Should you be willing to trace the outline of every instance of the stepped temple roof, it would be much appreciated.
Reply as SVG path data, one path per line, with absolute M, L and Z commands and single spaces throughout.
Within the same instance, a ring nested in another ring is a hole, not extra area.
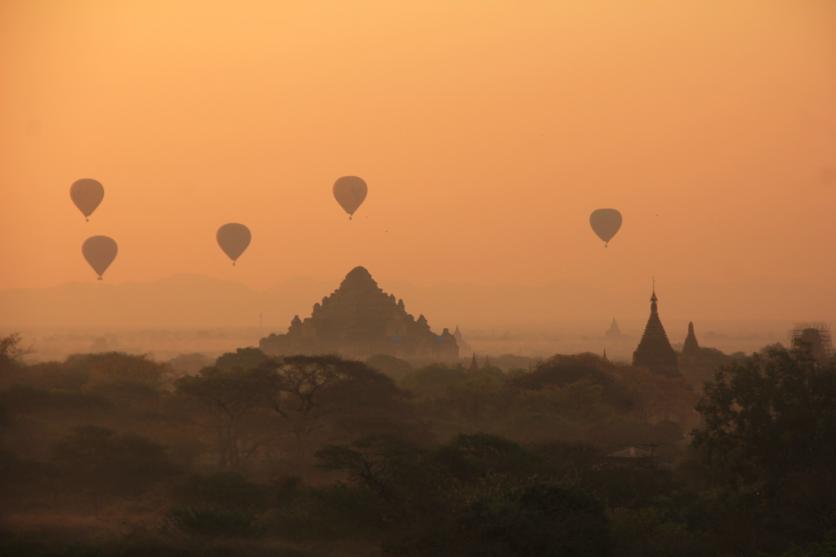
M 404 302 L 383 291 L 364 267 L 356 267 L 349 272 L 336 290 L 314 305 L 311 316 L 303 319 L 295 315 L 286 334 L 272 334 L 260 340 L 259 346 L 266 353 L 275 355 L 335 353 L 351 357 L 362 358 L 377 354 L 387 354 L 404 358 L 432 359 L 439 361 L 457 361 L 459 350 L 453 335 L 446 329 L 439 335 L 432 332 L 426 319 L 422 314 L 416 319 L 406 311 Z

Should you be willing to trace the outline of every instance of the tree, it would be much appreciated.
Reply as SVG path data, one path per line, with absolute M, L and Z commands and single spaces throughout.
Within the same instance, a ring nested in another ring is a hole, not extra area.
M 22 357 L 26 355 L 29 351 L 21 346 L 22 337 L 17 333 L 13 333 L 4 337 L 0 337 L 0 374 L 5 374 L 20 366 L 20 361 Z
M 396 380 L 405 376 L 412 370 L 412 366 L 406 361 L 387 354 L 378 354 L 370 357 L 366 360 L 366 364 L 370 367 L 379 371 Z
M 836 519 L 831 506 L 836 497 L 836 366 L 833 361 L 819 363 L 802 351 L 774 347 L 747 359 L 734 362 L 719 371 L 713 380 L 707 384 L 697 408 L 703 419 L 703 425 L 693 432 L 693 443 L 712 475 L 711 480 L 752 511 L 754 522 L 761 528 L 763 544 L 776 535 L 797 540 L 814 540 L 829 529 L 836 530 Z
M 489 491 L 476 498 L 455 522 L 450 538 L 442 543 L 443 555 L 467 556 L 540 557 L 574 555 L 606 556 L 611 553 L 608 523 L 602 505 L 588 494 L 545 483 L 532 483 L 527 485 L 503 487 Z
M 65 439 L 57 444 L 53 452 L 54 463 L 58 466 L 67 485 L 122 495 L 135 495 L 176 473 L 177 469 L 170 461 L 164 447 L 140 435 L 118 433 L 108 429 L 92 426 L 78 427 Z
M 219 467 L 226 469 L 233 469 L 239 467 L 243 461 L 254 454 L 266 441 L 267 435 L 254 435 L 251 429 L 246 426 L 247 419 L 265 408 L 275 390 L 275 379 L 269 372 L 263 369 L 242 370 L 238 368 L 232 369 L 222 369 L 215 367 L 203 369 L 198 375 L 182 377 L 176 381 L 176 393 L 193 398 L 201 403 L 210 416 L 209 424 L 205 424 L 214 431 L 216 438 L 216 449 Z
M 515 378 L 515 383 L 518 387 L 531 390 L 535 390 L 551 387 L 565 388 L 577 385 L 585 385 L 594 386 L 599 389 L 602 402 L 623 412 L 632 408 L 634 401 L 615 374 L 615 366 L 595 355 L 589 353 L 569 356 L 561 355 L 555 356 L 539 364 L 536 369 L 529 373 L 521 375 Z
M 257 368 L 270 359 L 259 349 L 251 347 L 237 349 L 234 353 L 226 353 L 217 358 L 215 366 L 223 370 L 252 370 Z
M 150 359 L 144 355 L 133 355 L 120 352 L 107 352 L 103 353 L 73 355 L 67 358 L 65 367 L 70 370 L 79 370 L 85 374 L 86 387 L 94 389 L 104 388 L 108 389 L 128 384 L 134 386 L 143 386 L 156 391 L 162 387 L 168 370 L 166 366 Z
M 354 442 L 350 445 L 327 445 L 316 452 L 319 467 L 325 470 L 345 473 L 350 481 L 366 489 L 377 497 L 381 503 L 379 511 L 381 515 L 378 519 L 381 523 L 402 522 L 409 515 L 415 513 L 417 495 L 424 500 L 440 487 L 438 481 L 430 481 L 432 465 L 428 461 L 427 452 L 401 439 L 385 436 L 372 436 Z M 434 506 L 431 505 L 423 509 L 429 513 Z
M 645 420 L 671 420 L 683 424 L 687 424 L 689 429 L 695 424 L 698 417 L 693 409 L 699 398 L 686 379 L 681 376 L 668 376 L 655 373 L 643 368 L 628 367 L 617 370 L 631 400 L 635 401 L 634 406 L 635 411 Z
M 181 354 L 167 361 L 168 366 L 174 371 L 182 373 L 195 374 L 205 367 L 211 366 L 212 362 L 211 358 L 201 353 L 189 353 L 185 354 Z
M 315 433 L 321 433 L 328 439 L 356 438 L 372 434 L 400 431 L 411 426 L 411 415 L 406 403 L 406 395 L 396 387 L 392 380 L 361 362 L 342 359 L 336 356 L 293 356 L 266 362 L 261 369 L 271 372 L 273 379 L 271 408 L 289 427 L 294 439 L 296 455 L 300 464 L 308 457 L 310 437 Z
M 322 468 L 344 473 L 350 483 L 373 496 L 366 505 L 375 512 L 383 536 L 384 555 L 421 556 L 476 556 L 607 555 L 609 548 L 607 520 L 602 506 L 589 495 L 559 486 L 540 476 L 542 459 L 525 448 L 502 438 L 481 434 L 459 436 L 447 444 L 432 450 L 390 437 L 375 436 L 346 445 L 324 447 L 317 454 Z
M 449 366 L 442 364 L 432 364 L 410 372 L 399 381 L 403 387 L 422 399 L 442 398 L 448 395 L 450 391 L 464 386 L 467 380 L 467 374 L 461 365 Z

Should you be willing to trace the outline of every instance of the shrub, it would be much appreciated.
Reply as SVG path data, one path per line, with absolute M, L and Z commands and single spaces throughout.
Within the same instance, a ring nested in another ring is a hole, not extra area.
M 210 537 L 252 537 L 259 534 L 261 529 L 257 522 L 257 517 L 255 513 L 248 511 L 225 508 L 213 507 L 176 506 L 167 513 L 167 524 L 186 534 Z

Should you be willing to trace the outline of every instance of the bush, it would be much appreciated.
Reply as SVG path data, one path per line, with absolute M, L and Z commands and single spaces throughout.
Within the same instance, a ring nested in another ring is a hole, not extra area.
M 250 481 L 240 474 L 232 472 L 220 472 L 208 476 L 198 475 L 189 476 L 184 482 L 175 489 L 175 494 L 180 501 L 186 504 L 205 506 L 230 508 L 238 510 L 260 511 L 266 509 L 269 494 L 266 487 Z
M 70 356 L 66 361 L 65 367 L 69 369 L 82 370 L 87 373 L 87 387 L 94 387 L 115 383 L 123 383 L 142 384 L 157 390 L 161 387 L 165 376 L 169 370 L 162 364 L 153 361 L 144 356 L 139 356 L 116 352 L 106 352 L 108 353 L 82 354 Z
M 170 461 L 164 447 L 144 437 L 133 434 L 121 434 L 105 428 L 87 426 L 76 428 L 71 435 L 56 446 L 53 452 L 53 462 L 69 486 L 117 495 L 136 495 L 175 474 L 178 470 Z
M 407 540 L 388 546 L 387 553 L 394 555 L 476 557 L 561 557 L 569 555 L 597 557 L 611 555 L 610 540 L 607 520 L 601 505 L 586 494 L 543 483 L 518 486 L 501 486 L 483 491 L 442 529 L 430 529 L 424 537 L 417 540 Z
M 370 367 L 396 380 L 404 377 L 412 371 L 412 366 L 406 361 L 390 355 L 382 354 L 370 356 L 365 363 Z
M 311 488 L 296 484 L 290 487 L 286 484 L 279 487 L 276 506 L 267 513 L 265 520 L 270 533 L 286 539 L 302 541 L 316 541 L 346 539 L 374 539 L 380 532 L 380 503 L 377 497 L 364 487 L 339 484 L 317 488 Z
M 261 529 L 257 522 L 257 515 L 252 512 L 227 508 L 178 506 L 171 509 L 167 515 L 167 521 L 169 525 L 186 534 L 210 537 L 251 537 L 261 534 Z
M 702 536 L 691 531 L 683 524 L 668 520 L 653 508 L 633 509 L 619 508 L 613 510 L 610 517 L 617 555 L 621 557 L 653 557 L 658 556 L 699 557 L 709 553 Z

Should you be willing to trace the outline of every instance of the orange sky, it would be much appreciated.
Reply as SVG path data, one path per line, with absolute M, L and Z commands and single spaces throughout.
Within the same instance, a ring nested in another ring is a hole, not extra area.
M 432 285 L 464 285 L 473 292 L 472 309 L 497 323 L 520 307 L 538 321 L 587 313 L 602 320 L 616 314 L 645 315 L 650 278 L 655 273 L 668 315 L 750 319 L 833 320 L 836 312 L 836 3 L 831 0 L 576 0 L 532 2 L 446 1 L 223 2 L 4 0 L 0 2 L 0 261 L 0 288 L 41 287 L 96 280 L 79 253 L 86 236 L 107 233 L 118 241 L 121 253 L 104 279 L 111 283 L 152 280 L 180 273 L 197 273 L 263 288 L 300 276 L 336 284 L 353 265 L 364 264 L 387 290 L 422 288 L 418 306 L 441 309 L 446 301 L 433 298 Z M 251 247 L 233 269 L 215 244 L 215 229 L 228 220 L 246 223 L 254 233 Z M 330 195 L 334 178 L 348 174 L 363 176 L 370 194 L 351 224 Z M 107 196 L 88 224 L 70 203 L 69 184 L 83 176 L 102 181 Z M 624 227 L 606 250 L 588 228 L 588 214 L 597 207 L 617 207 L 624 213 Z M 506 294 L 519 284 L 518 303 Z

